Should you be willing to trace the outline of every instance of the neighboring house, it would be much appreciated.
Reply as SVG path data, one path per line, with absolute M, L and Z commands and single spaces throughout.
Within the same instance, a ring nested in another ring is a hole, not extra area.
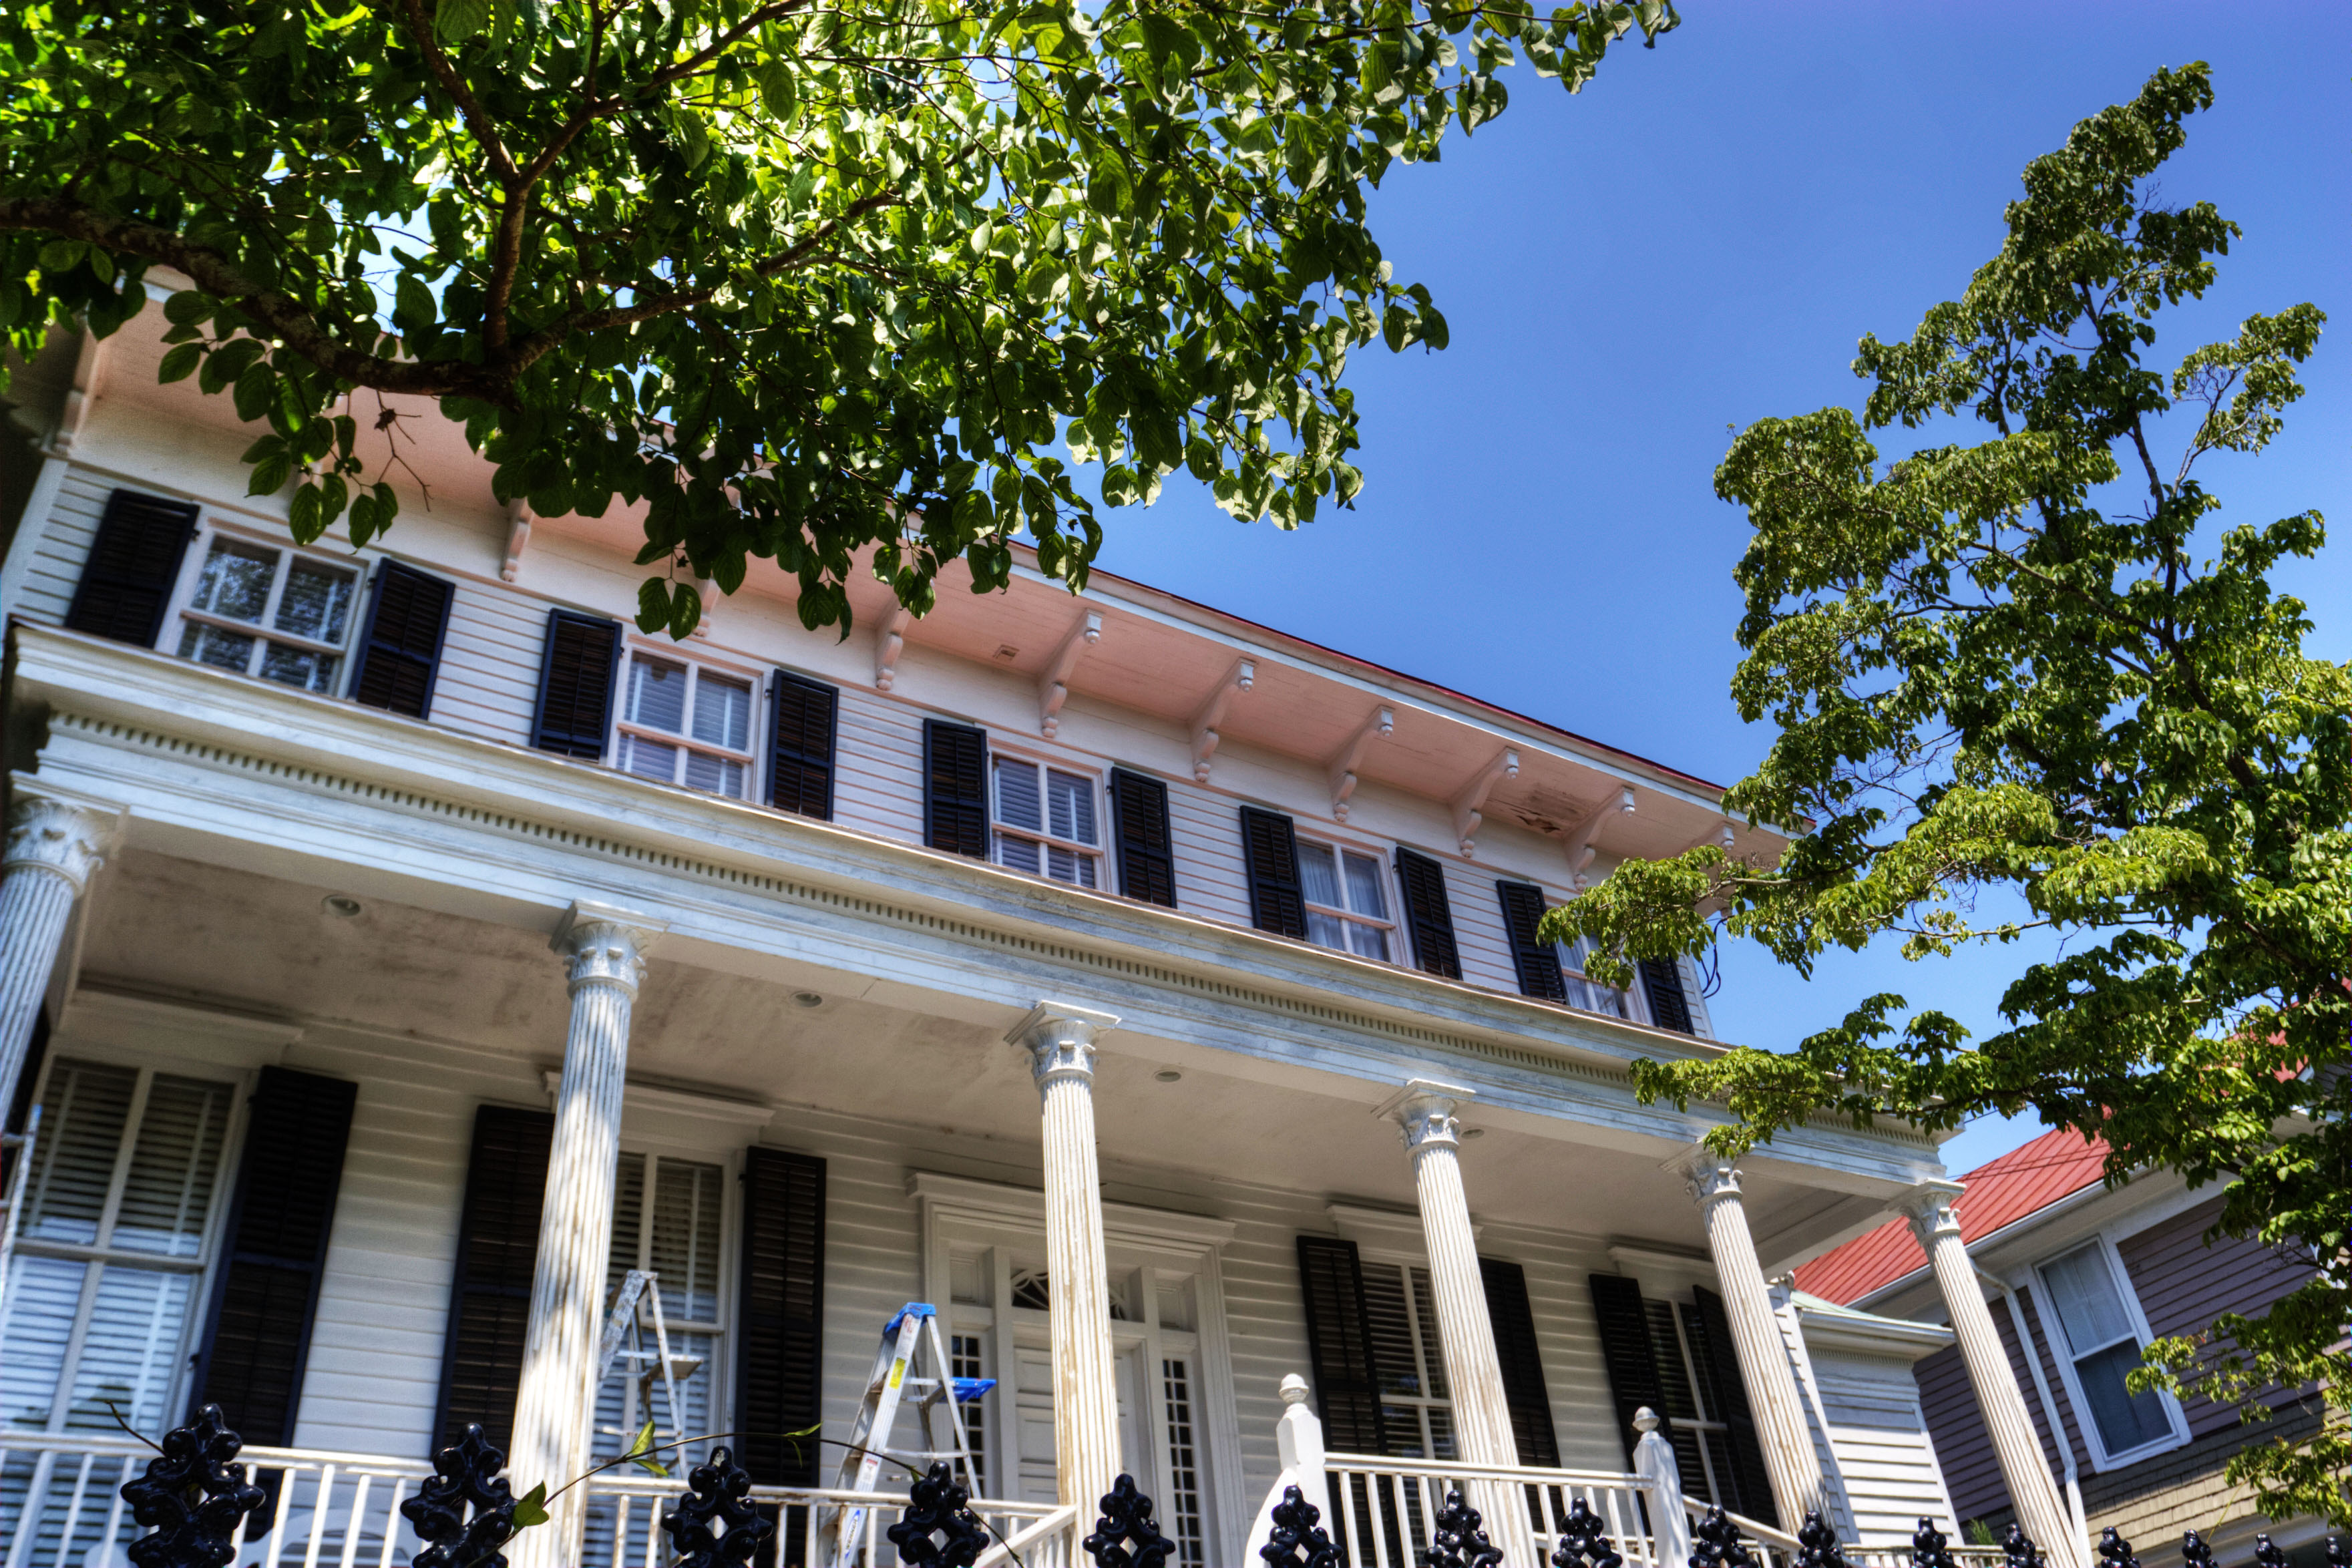
M 119 1561 L 112 1489 L 142 1457 L 106 1406 L 151 1434 L 215 1401 L 271 1471 L 280 1554 L 347 1563 L 405 1560 L 391 1503 L 470 1422 L 486 1426 L 521 1485 L 565 1479 L 638 1431 L 728 1432 L 802 1561 L 841 1452 L 781 1435 L 851 1430 L 885 1322 L 908 1300 L 937 1305 L 955 1375 L 997 1379 L 962 1424 L 993 1519 L 1068 1544 L 1117 1471 L 1137 1475 L 1188 1564 L 1234 1563 L 1276 1476 L 1282 1380 L 1305 1376 L 1328 1446 L 1399 1479 L 1451 1458 L 1519 1563 L 1534 1553 L 1496 1470 L 1547 1469 L 1631 1530 L 1638 1413 L 1659 1411 L 1685 1494 L 1788 1529 L 1818 1503 L 1861 1545 L 1895 1544 L 1920 1513 L 1950 1518 L 1907 1375 L 1941 1331 L 1772 1294 L 1765 1281 L 1942 1188 L 1935 1143 L 1906 1125 L 1809 1124 L 1731 1168 L 1698 1148 L 1716 1114 L 1639 1102 L 1626 1064 L 1720 1051 L 1692 967 L 1654 963 L 1618 993 L 1535 933 L 1542 911 L 1622 862 L 1715 841 L 1769 859 L 1784 841 L 1726 819 L 1717 786 L 1546 723 L 1108 574 L 1075 598 L 1023 555 L 1007 591 L 976 598 L 950 582 L 920 622 L 861 580 L 849 637 L 800 626 L 790 576 L 763 561 L 684 644 L 635 631 L 638 516 L 540 517 L 492 501 L 489 468 L 431 405 L 395 403 L 404 514 L 379 544 L 293 546 L 278 500 L 249 502 L 231 401 L 156 383 L 161 311 L 59 353 L 36 475 L 4 563 L 11 828 L 0 903 L 0 1088 L 34 1136 L 0 1322 L 0 1527 L 9 1568 Z M 639 1554 L 662 1482 L 604 1476 L 511 1550 L 525 1566 Z M 594 1344 L 609 1291 L 632 1268 L 656 1273 L 682 1405 Z M 1388 1531 L 1426 1530 L 1422 1493 Z
M 1960 1177 L 1959 1229 L 1981 1274 L 1988 1305 L 2017 1380 L 2030 1389 L 2032 1426 L 2045 1461 L 2090 1535 L 2113 1526 L 2150 1563 L 2178 1562 L 2182 1531 L 2199 1529 L 2229 1563 L 2249 1557 L 2257 1530 L 2311 1563 L 2321 1560 L 2323 1529 L 2317 1521 L 2263 1519 L 2222 1477 L 2228 1458 L 2249 1442 L 2296 1436 L 2316 1426 L 2317 1404 L 2281 1394 L 2269 1421 L 2242 1424 L 2235 1407 L 2127 1389 L 2126 1379 L 2151 1338 L 2199 1334 L 2224 1311 L 2255 1315 L 2309 1277 L 2309 1261 L 2246 1241 L 2206 1238 L 2222 1206 L 2214 1190 L 2192 1191 L 2170 1173 L 2142 1173 L 2119 1188 L 2104 1185 L 2105 1143 L 2058 1130 Z M 1954 1507 L 1964 1521 L 1980 1521 L 1998 1534 L 2015 1517 L 2011 1495 L 1957 1347 L 1924 1357 L 1916 1367 L 1920 1401 Z M 1945 1310 L 1917 1241 L 1905 1226 L 1890 1223 L 1797 1268 L 1794 1284 L 1821 1299 L 1898 1318 L 1941 1321 Z

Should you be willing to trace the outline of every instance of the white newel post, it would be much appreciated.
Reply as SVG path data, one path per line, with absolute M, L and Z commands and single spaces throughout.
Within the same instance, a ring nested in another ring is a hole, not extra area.
M 1651 1407 L 1642 1405 L 1635 1415 L 1634 1426 L 1641 1435 L 1636 1446 L 1633 1467 L 1645 1496 L 1658 1568 L 1686 1568 L 1693 1552 L 1689 1518 L 1684 1506 L 1678 1463 L 1669 1440 L 1659 1430 L 1661 1420 Z
M 1059 1501 L 1078 1507 L 1080 1531 L 1087 1530 L 1122 1468 L 1108 1295 L 1108 1283 L 1093 1102 L 1093 1079 L 1097 1039 L 1119 1022 L 1114 1015 L 1058 1003 L 1041 1002 L 1005 1037 L 1028 1051 L 1041 1100 L 1053 1390 Z
M 1294 1373 L 1284 1376 L 1277 1389 L 1286 1407 L 1276 1425 L 1276 1446 L 1279 1472 L 1258 1511 L 1243 1553 L 1243 1562 L 1260 1562 L 1274 1531 L 1273 1510 L 1282 1503 L 1286 1488 L 1296 1486 L 1305 1500 L 1321 1512 L 1327 1531 L 1337 1521 L 1337 1510 L 1331 1506 L 1323 1434 L 1319 1417 L 1310 1406 L 1311 1389 L 1303 1377 Z
M 1475 1090 L 1415 1079 L 1375 1111 L 1398 1122 L 1411 1157 L 1430 1271 L 1430 1280 L 1460 1457 L 1465 1463 L 1514 1468 L 1519 1464 L 1460 1164 L 1459 1105 Z M 1487 1532 L 1509 1563 L 1534 1560 L 1534 1544 L 1527 1508 L 1517 1486 L 1495 1486 L 1470 1500 L 1485 1518 Z
M 583 900 L 568 910 L 551 945 L 565 957 L 571 1015 L 555 1115 L 509 1470 L 519 1494 L 543 1481 L 551 1493 L 580 1475 L 588 1462 L 593 1394 L 590 1384 L 604 1298 L 631 1012 L 644 972 L 644 954 L 665 928 L 662 921 Z M 520 1532 L 508 1554 L 518 1568 L 573 1568 L 580 1557 L 585 1493 L 575 1488 L 558 1500 L 546 1525 Z
M 1675 1163 L 1702 1210 L 1710 1252 L 1724 1300 L 1741 1376 L 1782 1528 L 1793 1533 L 1810 1510 L 1825 1510 L 1823 1477 L 1793 1373 L 1746 1216 L 1737 1168 L 1705 1150 Z
M 34 1026 L 68 933 L 72 910 L 120 830 L 123 809 L 44 784 L 29 775 L 14 777 L 5 857 L 0 862 L 0 1109 L 10 1104 L 25 1064 Z
M 2075 1531 L 2056 1486 L 1963 1240 L 1954 1203 L 1965 1189 L 1958 1182 L 1930 1181 L 1913 1189 L 1905 1199 L 1905 1211 L 1937 1279 L 1979 1407 L 2022 1529 L 2043 1550 L 2054 1568 L 2089 1568 L 2089 1541 Z

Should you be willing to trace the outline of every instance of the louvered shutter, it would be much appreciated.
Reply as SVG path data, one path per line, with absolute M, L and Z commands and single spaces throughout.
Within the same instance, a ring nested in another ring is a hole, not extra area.
M 0 1124 L 7 1133 L 22 1133 L 30 1115 L 34 1095 L 48 1046 L 49 1031 L 45 1009 L 36 1009 L 28 1043 L 10 1103 L 5 1109 L 5 1121 Z M 8 1192 L 15 1178 L 15 1162 L 23 1156 L 17 1149 L 0 1150 L 0 1192 Z
M 755 1483 L 813 1486 L 819 1473 L 817 1445 L 805 1439 L 795 1445 L 778 1436 L 812 1427 L 821 1417 L 826 1166 L 822 1159 L 761 1147 L 748 1150 L 743 1178 L 743 1243 L 738 1338 L 740 1367 L 735 1449 Z
M 1653 1023 L 1659 1027 L 1688 1034 L 1695 1034 L 1691 1014 L 1682 982 L 1679 964 L 1673 960 L 1644 960 L 1636 963 Z
M 1497 1350 L 1504 1392 L 1520 1465 L 1557 1468 L 1559 1458 L 1549 1392 L 1543 1373 L 1524 1270 L 1518 1264 L 1482 1257 L 1479 1260 L 1486 1304 Z
M 550 612 L 532 742 L 535 748 L 591 761 L 603 759 L 610 723 L 613 691 L 620 659 L 621 628 L 617 622 L 559 609 Z
M 778 809 L 827 820 L 832 818 L 838 694 L 835 688 L 778 669 L 773 676 L 770 805 Z
M 925 722 L 926 793 L 926 843 L 929 847 L 982 858 L 988 858 L 987 743 L 983 730 L 932 720 Z
M 198 1351 L 190 1409 L 218 1403 L 229 1426 L 253 1444 L 278 1447 L 292 1443 L 310 1340 L 358 1086 L 351 1081 L 265 1066 L 253 1099 L 226 1235 L 228 1239 Z
M 65 623 L 68 629 L 146 647 L 154 647 L 199 515 L 198 506 L 119 489 L 109 497 Z
M 1109 782 L 1121 892 L 1126 897 L 1172 908 L 1177 906 L 1167 787 L 1164 781 L 1125 770 L 1112 770 Z
M 388 560 L 377 567 L 374 589 L 350 689 L 353 701 L 423 719 L 428 713 L 454 592 L 454 584 Z
M 1396 853 L 1396 869 L 1416 963 L 1423 971 L 1459 980 L 1462 974 L 1443 865 L 1433 858 L 1400 847 Z
M 1629 1467 L 1640 1435 L 1633 1423 L 1638 1411 L 1645 1405 L 1664 1417 L 1665 1404 L 1658 1370 L 1658 1361 L 1638 1283 L 1622 1276 L 1594 1274 L 1589 1279 L 1605 1368 Z
M 1334 1451 L 1381 1455 L 1387 1451 L 1379 1392 L 1380 1384 L 1359 1251 L 1352 1240 L 1304 1235 L 1297 1238 L 1315 1389 L 1327 1447 Z
M 1547 907 L 1542 889 L 1532 884 L 1498 880 L 1496 887 L 1521 994 L 1563 1003 L 1567 998 L 1564 979 L 1555 946 L 1538 936 L 1538 925 Z
M 1256 929 L 1303 940 L 1307 934 L 1294 826 L 1289 816 L 1244 805 L 1239 813 L 1254 924 Z
M 457 1443 L 467 1424 L 479 1423 L 498 1448 L 509 1449 L 521 1367 L 553 1124 L 550 1112 L 485 1105 L 477 1113 L 453 1280 L 434 1447 Z
M 1717 1293 L 1695 1286 L 1693 1295 L 1704 1344 L 1693 1345 L 1711 1412 L 1726 1423 L 1738 1499 L 1733 1510 L 1777 1528 L 1779 1521 L 1754 1420 L 1748 1400 L 1724 1302 Z

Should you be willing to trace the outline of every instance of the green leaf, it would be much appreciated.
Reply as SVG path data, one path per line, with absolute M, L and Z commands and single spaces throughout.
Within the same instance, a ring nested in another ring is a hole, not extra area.
M 530 1528 L 546 1523 L 551 1516 L 546 1506 L 548 1488 L 543 1481 L 533 1486 L 528 1493 L 517 1500 L 511 1515 L 512 1522 L 517 1529 Z
M 656 1425 L 649 1417 L 638 1432 L 625 1458 L 648 1473 L 659 1478 L 667 1479 L 671 1472 L 667 1465 L 649 1457 L 655 1448 Z M 691 633 L 690 625 L 687 631 L 674 634 L 681 637 Z
M 166 300 L 163 309 L 164 318 L 175 327 L 194 326 L 209 320 L 219 309 L 217 302 L 200 291 L 183 290 L 173 293 Z
M 66 273 L 78 267 L 89 253 L 89 248 L 84 242 L 64 239 L 54 239 L 42 244 L 38 253 L 39 265 L 44 273 Z
M 692 584 L 674 584 L 667 626 L 672 638 L 681 640 L 691 635 L 701 617 L 702 606 L 698 589 Z
M 254 465 L 248 479 L 247 496 L 264 496 L 273 494 L 283 487 L 291 471 L 291 458 L 280 452 L 266 457 Z
M 454 44 L 462 43 L 483 31 L 491 20 L 494 0 L 440 0 L 436 16 L 436 30 L 442 41 Z
M 158 370 L 158 382 L 167 384 L 184 380 L 195 372 L 203 357 L 205 344 L 196 342 L 182 342 L 172 349 L 163 356 Z
M 268 413 L 277 391 L 278 378 L 274 370 L 267 363 L 257 359 L 238 376 L 235 385 L 234 401 L 238 418 L 248 423 L 261 419 Z
M 305 482 L 296 489 L 289 505 L 289 529 L 296 542 L 302 544 L 313 543 L 323 533 L 324 524 L 320 516 L 321 494 L 315 484 Z
M 649 636 L 664 631 L 670 625 L 671 612 L 670 584 L 666 579 L 650 578 L 642 583 L 639 591 L 639 608 L 635 621 L 640 630 Z

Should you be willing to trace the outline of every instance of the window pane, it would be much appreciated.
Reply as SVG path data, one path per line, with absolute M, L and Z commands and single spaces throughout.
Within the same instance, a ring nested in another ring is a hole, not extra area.
M 1046 873 L 1051 879 L 1090 889 L 1096 886 L 1096 858 L 1060 847 L 1047 847 L 1045 850 Z
M 17 1254 L 10 1259 L 5 1322 L 0 1325 L 0 1428 L 45 1426 L 53 1409 L 59 1373 L 90 1264 L 82 1261 Z
M 685 783 L 690 787 L 740 797 L 745 769 L 742 764 L 708 753 L 688 751 L 686 755 Z
M 89 1330 L 75 1374 L 66 1426 L 74 1430 L 120 1431 L 104 1401 L 111 1401 L 133 1426 L 149 1431 L 161 1429 L 196 1276 L 110 1265 L 103 1267 Z
M 1564 976 L 1570 1005 L 1619 1017 L 1626 1016 L 1622 993 L 1597 984 L 1573 973 Z
M 2095 1243 L 2060 1258 L 2043 1268 L 2073 1354 L 2082 1356 L 2115 1342 L 2134 1337 L 2130 1321 L 2103 1252 Z
M 617 1158 L 615 1199 L 607 1268 L 606 1305 L 610 1305 L 612 1290 L 620 1285 L 630 1269 L 640 1267 L 644 1207 L 645 1155 L 624 1152 Z
M 278 559 L 278 552 L 216 536 L 210 547 L 192 604 L 193 607 L 226 617 L 258 622 L 264 611 Z
M 1047 773 L 1051 825 L 1049 830 L 1055 836 L 1090 845 L 1097 843 L 1093 780 L 1051 769 Z
M 1187 1363 L 1181 1359 L 1163 1359 L 1163 1392 L 1167 1412 L 1170 1468 L 1172 1489 L 1168 1513 L 1179 1547 L 1180 1562 L 1187 1568 L 1196 1568 L 1204 1562 L 1202 1517 L 1192 1423 L 1191 1385 Z
M 1000 757 L 992 761 L 997 790 L 997 819 L 1003 825 L 1036 831 L 1044 830 L 1036 765 L 1026 762 Z
M 669 1322 L 719 1322 L 721 1168 L 716 1165 L 666 1159 L 658 1162 L 651 1246 L 653 1270 L 660 1277 L 665 1311 Z
M 1672 1301 L 1645 1298 L 1642 1304 L 1649 1321 L 1651 1343 L 1657 1364 L 1660 1391 L 1665 1406 L 1662 1412 L 1670 1421 L 1697 1419 L 1703 1415 L 1681 1349 Z
M 640 655 L 631 660 L 627 716 L 631 722 L 674 733 L 683 732 L 687 679 L 684 666 Z
M 1377 860 L 1349 853 L 1345 858 L 1349 900 L 1347 907 L 1357 913 L 1384 920 L 1388 917 Z
M 1364 1292 L 1373 1357 L 1380 1374 L 1380 1393 L 1391 1397 L 1417 1398 L 1424 1393 L 1414 1352 L 1402 1269 L 1393 1264 L 1363 1264 Z
M 634 735 L 623 734 L 620 746 L 620 766 L 624 770 L 641 776 L 665 782 L 675 782 L 678 748 L 648 741 Z
M 1309 940 L 1317 944 L 1343 951 L 1347 951 L 1346 922 L 1336 917 L 1309 910 L 1307 915 Z
M 1297 856 L 1305 897 L 1308 901 L 1336 908 L 1344 908 L 1331 847 L 1301 839 L 1297 844 Z M 1336 941 L 1328 945 L 1344 945 Z
M 1444 1371 L 1442 1348 L 1435 1318 L 1429 1272 L 1424 1268 L 1412 1268 L 1410 1273 L 1424 1360 L 1428 1391 L 1431 1398 L 1450 1399 Z
M 749 750 L 751 692 L 748 684 L 703 673 L 697 679 L 693 733 L 696 739 L 740 752 Z
M 35 1165 L 29 1175 L 26 1216 L 19 1237 L 83 1245 L 94 1244 L 136 1084 L 135 1069 L 64 1058 L 51 1068 L 47 1083 Z
M 179 652 L 180 657 L 240 673 L 249 670 L 257 638 L 189 622 L 184 626 Z
M 1350 922 L 1348 929 L 1348 936 L 1353 951 L 1359 955 L 1383 962 L 1390 961 L 1389 933 L 1376 928 Z
M 1039 845 L 1034 841 L 1000 833 L 996 837 L 999 863 L 1007 868 L 1034 875 L 1040 872 Z
M 266 649 L 259 672 L 265 679 L 313 692 L 331 693 L 340 662 L 339 658 L 270 643 Z
M 2102 1441 L 2110 1453 L 2119 1453 L 2170 1436 L 2170 1425 L 2159 1396 L 2152 1392 L 2134 1394 L 2126 1388 L 2126 1376 L 2143 1361 L 2137 1339 L 2123 1342 L 2076 1363 L 2076 1373 L 2098 1426 Z
M 1450 1410 L 1441 1406 L 1425 1407 L 1433 1439 L 1433 1451 L 1430 1457 L 1440 1461 L 1454 1461 L 1460 1458 L 1451 1423 Z
M 277 628 L 319 641 L 341 644 L 345 637 L 355 584 L 354 575 L 299 557 L 289 567 L 287 582 L 275 619 Z
M 110 1243 L 125 1249 L 192 1258 L 199 1253 L 231 1101 L 229 1086 L 158 1074 L 152 1080 Z

